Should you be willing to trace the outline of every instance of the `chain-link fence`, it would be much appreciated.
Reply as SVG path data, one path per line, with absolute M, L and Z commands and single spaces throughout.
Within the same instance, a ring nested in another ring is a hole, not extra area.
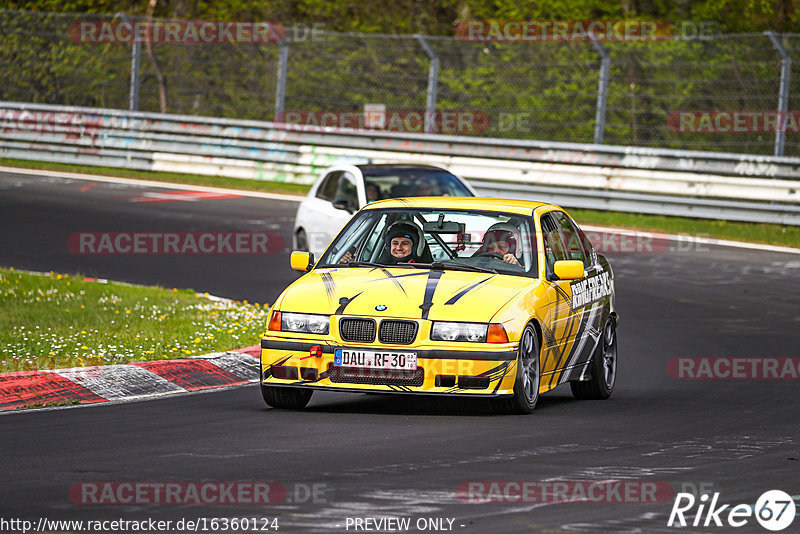
M 771 155 L 776 153 L 776 129 L 764 125 L 781 110 L 789 112 L 782 154 L 800 157 L 800 126 L 793 122 L 790 97 L 800 89 L 800 35 L 745 34 L 645 42 L 471 42 L 457 38 L 336 33 L 324 31 L 287 31 L 269 42 L 162 42 L 142 43 L 84 40 L 80 33 L 80 22 L 118 23 L 129 19 L 123 15 L 87 15 L 0 11 L 0 100 L 139 110 L 246 119 L 352 126 L 351 117 L 364 116 L 365 108 L 383 110 L 379 124 L 366 122 L 368 126 L 421 132 L 427 129 L 412 118 L 428 113 L 427 131 L 493 137 L 704 150 Z

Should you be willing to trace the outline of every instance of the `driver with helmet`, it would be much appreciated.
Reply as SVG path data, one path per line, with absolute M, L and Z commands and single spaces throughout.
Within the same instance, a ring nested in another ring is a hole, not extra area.
M 408 221 L 399 221 L 392 224 L 387 230 L 385 236 L 385 248 L 376 263 L 391 265 L 402 263 L 428 262 L 433 261 L 424 241 L 424 235 L 417 225 Z M 348 250 L 338 263 L 350 263 L 353 259 L 353 254 Z

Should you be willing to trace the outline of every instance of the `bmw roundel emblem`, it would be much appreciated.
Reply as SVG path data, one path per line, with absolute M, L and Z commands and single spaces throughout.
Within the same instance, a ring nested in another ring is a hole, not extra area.
M 382 304 L 380 305 L 375 306 L 375 310 L 380 312 L 385 311 L 389 308 L 385 305 Z

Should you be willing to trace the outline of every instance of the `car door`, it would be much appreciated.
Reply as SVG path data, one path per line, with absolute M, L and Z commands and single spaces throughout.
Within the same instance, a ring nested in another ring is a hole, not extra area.
M 553 387 L 562 381 L 563 370 L 579 364 L 584 348 L 579 342 L 585 335 L 584 306 L 573 306 L 573 285 L 582 280 L 558 280 L 554 273 L 554 265 L 556 261 L 576 259 L 585 260 L 585 251 L 581 248 L 581 255 L 576 252 L 572 238 L 574 232 L 561 216 L 562 212 L 551 211 L 540 216 L 539 222 L 542 234 L 545 260 L 545 274 L 548 308 L 544 316 L 542 352 L 543 372 L 542 381 L 548 381 Z
M 604 274 L 597 260 L 597 256 L 588 240 L 569 216 L 560 210 L 552 212 L 559 225 L 561 234 L 566 247 L 568 259 L 581 261 L 584 265 L 585 276 L 581 279 L 569 282 L 573 311 L 580 316 L 580 324 L 570 351 L 565 374 L 560 381 L 578 379 L 585 365 L 593 353 L 600 339 L 604 304 L 610 288 L 608 281 L 608 273 Z
M 337 170 L 330 172 L 322 178 L 315 194 L 308 196 L 303 202 L 298 213 L 298 221 L 306 233 L 309 250 L 317 257 L 322 253 L 342 226 L 338 224 L 341 217 L 341 211 L 333 207 L 333 203 L 336 198 L 341 178 L 345 171 Z
M 346 224 L 350 219 L 354 213 L 360 209 L 358 185 L 355 177 L 350 171 L 344 171 L 340 174 L 335 195 L 331 207 L 329 229 L 331 233 L 328 243 L 330 243 L 333 239 Z

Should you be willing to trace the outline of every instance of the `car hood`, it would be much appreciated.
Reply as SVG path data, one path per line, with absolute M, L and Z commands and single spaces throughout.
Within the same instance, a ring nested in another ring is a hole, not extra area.
M 536 280 L 527 277 L 497 274 L 405 268 L 384 268 L 349 267 L 315 269 L 294 282 L 285 292 L 278 305 L 282 311 L 331 314 L 415 318 L 462 321 L 487 322 L 508 302 L 526 288 L 531 287 Z

